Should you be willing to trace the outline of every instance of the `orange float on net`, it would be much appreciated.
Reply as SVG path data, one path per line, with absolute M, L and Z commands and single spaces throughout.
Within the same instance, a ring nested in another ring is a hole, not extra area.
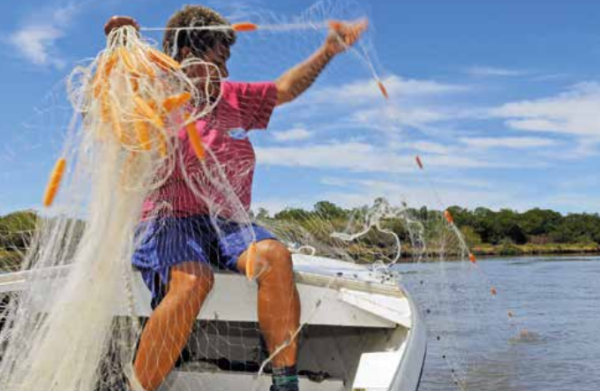
M 136 77 L 132 77 L 128 80 L 130 80 L 130 82 L 133 92 L 137 93 L 139 90 L 139 82 L 137 78 Z
M 444 216 L 447 221 L 449 224 L 453 224 L 454 222 L 453 217 L 449 211 L 447 210 L 444 211 Z
M 378 80 L 377 83 L 380 90 L 386 100 L 390 99 L 386 88 L 382 82 L 383 81 Z
M 329 20 L 328 23 L 329 28 L 337 32 L 337 31 L 341 29 L 342 25 L 342 22 L 335 20 Z
M 497 291 L 495 287 L 491 287 L 490 292 L 493 296 L 496 296 L 497 295 Z
M 117 138 L 121 143 L 127 143 L 127 138 L 125 134 L 124 129 L 121 123 L 117 109 L 114 104 L 110 103 L 108 108 L 110 116 L 110 123 L 115 134 Z
M 168 112 L 170 112 L 182 106 L 190 101 L 192 97 L 191 93 L 187 92 L 183 92 L 183 93 L 176 95 L 168 97 L 163 101 L 162 105 L 164 109 Z
M 160 116 L 156 111 L 157 110 L 152 108 L 152 103 L 148 103 L 138 96 L 134 95 L 133 99 L 135 104 L 136 110 L 137 113 L 151 122 L 155 126 L 159 128 L 164 128 L 164 122 Z
M 157 135 L 158 143 L 158 147 L 159 155 L 163 158 L 165 158 L 168 154 L 168 148 L 167 141 L 164 134 L 163 133 L 159 131 Z
M 418 156 L 417 155 L 415 159 L 417 164 L 422 171 L 424 168 L 423 164 L 420 157 Z
M 93 84 L 93 94 L 94 98 L 98 98 L 102 92 L 104 85 L 100 80 L 96 80 Z
M 66 159 L 60 158 L 56 163 L 54 168 L 50 176 L 50 178 L 46 188 L 43 200 L 43 206 L 47 207 L 51 206 L 57 193 L 61 183 L 66 167 Z
M 195 121 L 186 125 L 186 130 L 190 144 L 192 147 L 196 156 L 200 160 L 204 160 L 206 153 L 199 133 L 196 127 Z M 189 115 L 186 115 L 186 122 L 189 118 Z
M 246 275 L 248 279 L 248 280 L 252 280 L 255 276 L 256 262 L 256 242 L 253 242 L 249 247 L 248 249 L 246 265 Z
M 127 49 L 123 47 L 119 47 L 117 50 L 118 56 L 121 61 L 124 65 L 127 70 L 133 75 L 138 76 L 141 74 L 137 71 L 135 62 L 133 58 Z
M 149 77 L 149 78 L 153 78 L 156 76 L 156 72 L 154 70 L 144 59 L 140 59 L 140 61 L 138 61 L 139 72 Z
M 103 122 L 107 123 L 111 121 L 111 108 L 112 104 L 111 103 L 109 94 L 107 89 L 103 88 L 101 91 L 100 100 L 100 115 Z
M 105 76 L 108 78 L 117 61 L 117 56 L 115 53 L 111 53 L 103 66 Z
M 108 78 L 116 62 L 116 58 L 113 54 L 107 57 L 109 58 L 99 62 L 95 73 L 91 81 L 91 83 L 93 90 L 93 94 L 94 98 L 98 98 L 102 92 L 103 87 L 109 87 Z
M 469 253 L 469 259 L 471 263 L 475 264 L 476 262 L 476 258 L 474 254 L 473 253 Z
M 168 71 L 173 70 L 177 70 L 181 69 L 181 64 L 165 54 L 157 50 L 153 49 L 148 49 L 148 57 L 160 67 Z
M 241 23 L 236 23 L 231 26 L 234 31 L 239 32 L 246 32 L 255 31 L 259 28 L 256 24 L 249 22 L 239 22 Z
M 147 121 L 135 121 L 133 126 L 139 142 L 142 149 L 147 151 L 151 150 L 150 130 Z
M 104 85 L 103 81 L 101 81 L 100 74 L 100 67 L 98 67 L 98 68 L 94 74 L 90 82 L 91 87 L 92 85 L 93 97 L 97 99 L 101 92 Z

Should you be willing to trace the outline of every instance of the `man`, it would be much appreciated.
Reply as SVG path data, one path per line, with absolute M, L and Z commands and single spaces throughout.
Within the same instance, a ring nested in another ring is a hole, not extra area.
M 176 170 L 170 178 L 145 205 L 144 221 L 140 224 L 145 236 L 134 255 L 133 263 L 142 273 L 144 280 L 152 292 L 154 310 L 142 333 L 134 365 L 136 378 L 147 391 L 155 391 L 168 375 L 188 340 L 195 320 L 214 283 L 214 277 L 209 263 L 216 262 L 222 267 L 245 274 L 252 268 L 258 284 L 258 314 L 259 326 L 271 354 L 283 347 L 273 359 L 273 391 L 298 391 L 297 341 L 292 337 L 300 325 L 300 302 L 293 278 L 293 268 L 290 252 L 271 232 L 255 224 L 238 224 L 233 217 L 235 210 L 210 181 L 203 182 L 204 197 L 200 197 L 187 186 L 181 186 L 183 173 Z M 185 71 L 192 80 L 211 81 L 209 93 L 213 99 L 221 97 L 214 110 L 195 124 L 206 148 L 213 153 L 215 162 L 224 167 L 224 176 L 245 212 L 249 211 L 255 158 L 251 142 L 246 138 L 232 138 L 227 132 L 233 129 L 265 129 L 275 107 L 292 101 L 309 88 L 330 61 L 356 42 L 367 27 L 366 21 L 353 24 L 333 23 L 325 43 L 306 60 L 286 72 L 274 82 L 258 83 L 235 83 L 221 80 L 229 75 L 227 64 L 236 36 L 232 28 L 202 29 L 209 26 L 229 27 L 229 22 L 216 12 L 203 6 L 186 6 L 170 17 L 163 41 L 163 50 L 177 61 L 196 58 L 211 63 L 214 67 L 199 64 L 186 67 Z M 187 144 L 182 150 L 181 161 L 187 162 L 184 171 L 198 174 L 195 179 L 201 181 L 207 170 L 194 157 Z M 128 25 L 139 28 L 134 19 L 115 15 L 104 27 L 107 34 L 116 28 Z M 159 203 L 171 205 L 169 217 L 150 218 Z M 260 263 L 251 266 L 252 258 L 261 259 Z M 249 258 L 249 246 L 256 255 Z M 188 139 L 180 138 L 185 145 Z

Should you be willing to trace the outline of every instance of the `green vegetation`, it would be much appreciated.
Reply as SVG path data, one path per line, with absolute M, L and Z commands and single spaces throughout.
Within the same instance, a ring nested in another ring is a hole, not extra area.
M 0 270 L 6 270 L 10 271 L 17 270 L 22 260 L 22 255 L 26 250 L 34 232 L 38 222 L 38 218 L 34 211 L 21 211 L 0 217 Z
M 448 209 L 467 244 L 474 253 L 480 255 L 574 254 L 579 253 L 600 253 L 600 216 L 596 214 L 570 214 L 565 216 L 552 210 L 534 209 L 521 213 L 506 209 L 495 211 L 485 208 L 470 210 L 455 206 Z M 368 207 L 345 209 L 327 201 L 320 201 L 310 210 L 290 208 L 271 216 L 265 209 L 259 209 L 255 217 L 289 242 L 323 244 L 318 250 L 337 257 L 347 255 L 357 260 L 368 261 L 384 258 L 393 258 L 395 254 L 394 240 L 391 236 L 373 231 L 360 240 L 344 246 L 346 250 L 344 254 L 334 252 L 343 242 L 329 236 L 331 232 L 355 231 L 360 229 L 369 211 Z M 418 251 L 410 245 L 419 246 L 418 239 L 422 238 L 427 246 L 427 254 L 434 257 L 438 254 L 452 255 L 458 253 L 460 247 L 441 211 L 431 210 L 423 207 L 419 209 L 395 208 L 395 217 L 382 219 L 381 227 L 396 233 L 403 243 L 403 257 L 417 256 Z M 33 211 L 21 211 L 0 217 L 0 270 L 10 271 L 18 269 L 28 245 L 41 219 Z M 83 230 L 83 223 L 78 220 L 76 230 L 80 234 Z M 377 202 L 385 202 L 380 198 Z
M 488 254 L 513 255 L 517 254 L 566 253 L 583 253 L 600 252 L 600 216 L 596 214 L 571 214 L 564 216 L 552 210 L 534 209 L 521 213 L 506 209 L 496 212 L 486 208 L 478 208 L 472 211 L 455 206 L 448 209 L 451 213 L 457 226 L 464 232 L 467 242 L 477 253 Z
M 565 216 L 555 211 L 536 208 L 522 213 L 507 209 L 496 211 L 485 208 L 470 210 L 455 205 L 447 209 L 472 252 L 479 255 L 515 255 L 600 253 L 600 214 L 569 214 Z M 423 207 L 419 209 L 406 208 L 395 218 L 387 219 L 384 225 L 397 234 L 404 243 L 411 242 L 410 231 L 421 228 L 430 254 L 441 253 L 442 249 L 436 248 L 436 243 L 444 242 L 444 252 L 449 255 L 458 251 L 458 244 L 449 239 L 444 233 L 444 228 L 447 224 L 441 212 Z M 265 209 L 260 209 L 257 215 L 259 219 L 275 221 L 288 220 L 304 225 L 306 221 L 322 218 L 328 219 L 337 227 L 347 227 L 349 217 L 363 216 L 368 208 L 362 208 L 349 210 L 343 209 L 329 202 L 324 201 L 316 204 L 312 211 L 297 209 L 287 209 L 270 217 Z M 414 255 L 410 248 L 405 248 L 404 256 Z

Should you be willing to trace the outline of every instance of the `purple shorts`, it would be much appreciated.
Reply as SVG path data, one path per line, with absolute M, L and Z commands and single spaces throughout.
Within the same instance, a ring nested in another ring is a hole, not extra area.
M 271 232 L 264 228 L 255 224 L 241 224 L 216 218 L 211 222 L 209 215 L 196 215 L 188 217 L 174 217 L 158 218 L 142 222 L 138 225 L 136 236 L 139 243 L 133 255 L 132 264 L 141 272 L 143 280 L 152 293 L 152 308 L 156 307 L 164 297 L 171 267 L 185 262 L 196 261 L 222 269 L 237 271 L 236 265 L 239 257 L 249 246 L 254 241 L 259 241 L 276 238 Z

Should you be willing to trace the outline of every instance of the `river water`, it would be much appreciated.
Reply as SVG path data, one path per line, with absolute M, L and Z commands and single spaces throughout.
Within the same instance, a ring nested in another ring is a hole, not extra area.
M 463 263 L 403 265 L 405 285 L 412 292 L 428 325 L 428 351 L 420 391 L 440 391 L 465 389 L 477 391 L 568 391 L 600 391 L 600 257 L 524 257 L 481 260 L 476 267 Z M 497 296 L 488 294 L 488 285 L 497 287 Z

